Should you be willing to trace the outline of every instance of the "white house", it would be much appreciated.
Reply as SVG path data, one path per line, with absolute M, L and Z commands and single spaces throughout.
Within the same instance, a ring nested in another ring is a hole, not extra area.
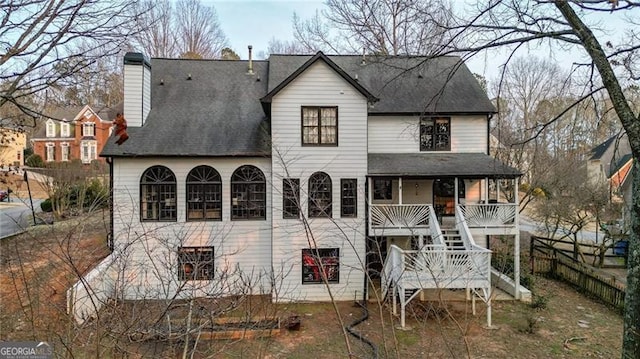
M 400 302 L 403 326 L 405 305 L 425 288 L 467 288 L 490 304 L 491 271 L 487 235 L 509 235 L 518 243 L 518 203 L 502 203 L 488 195 L 489 179 L 508 179 L 516 186 L 520 173 L 489 156 L 489 118 L 496 110 L 460 58 L 329 56 L 319 52 L 313 56 L 273 55 L 266 61 L 239 61 L 164 59 L 148 60 L 138 53 L 125 55 L 125 116 L 129 125 L 129 140 L 119 147 L 112 139 L 100 154 L 110 162 L 113 189 L 112 254 L 101 270 L 110 269 L 105 297 L 116 294 L 123 299 L 207 297 L 244 292 L 271 295 L 274 301 L 305 301 L 350 300 L 366 296 L 371 278 Z M 70 295 L 70 305 L 78 307 L 83 298 L 78 289 Z

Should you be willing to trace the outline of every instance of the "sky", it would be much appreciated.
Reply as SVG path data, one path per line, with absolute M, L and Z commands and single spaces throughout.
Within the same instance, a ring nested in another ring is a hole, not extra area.
M 229 40 L 230 46 L 243 60 L 248 58 L 247 46 L 252 44 L 255 57 L 262 51 L 266 52 L 269 40 L 273 38 L 280 40 L 294 40 L 292 25 L 292 20 L 294 12 L 304 19 L 310 18 L 323 7 L 323 1 L 312 0 L 202 0 L 203 5 L 213 5 L 217 12 L 223 30 Z M 467 61 L 467 65 L 473 73 L 481 74 L 491 81 L 500 77 L 500 66 L 507 57 L 507 51 L 499 50 L 492 53 L 479 55 Z M 575 51 L 562 51 L 558 49 L 551 50 L 543 45 L 539 47 L 527 49 L 529 53 L 541 57 L 551 58 L 559 63 L 568 70 L 571 64 L 579 59 L 584 55 Z M 615 31 L 607 36 L 613 39 L 624 29 L 625 24 L 615 13 L 615 18 L 607 12 L 599 13 L 599 18 L 592 18 L 591 21 L 600 21 L 605 23 L 609 26 L 614 25 Z
M 322 8 L 323 2 L 315 0 L 299 0 L 295 1 L 277 0 L 234 0 L 220 1 L 202 0 L 203 4 L 207 5 L 211 4 L 215 7 L 223 30 L 229 39 L 231 47 L 242 59 L 246 59 L 248 55 L 247 46 L 252 44 L 254 55 L 262 51 L 266 52 L 269 40 L 273 38 L 281 40 L 293 40 L 293 15 L 295 11 L 302 19 L 312 17 L 318 9 Z

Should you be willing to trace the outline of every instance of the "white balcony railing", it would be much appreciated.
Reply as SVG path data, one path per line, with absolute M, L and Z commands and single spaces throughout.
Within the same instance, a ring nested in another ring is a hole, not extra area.
M 440 245 L 425 246 L 422 250 L 404 250 L 392 244 L 389 251 L 383 268 L 382 287 L 386 289 L 389 284 L 408 289 L 413 288 L 419 289 L 426 288 L 489 288 L 491 276 L 491 251 L 480 247 L 475 247 L 471 250 L 454 251 Z
M 429 227 L 429 220 L 431 209 L 431 205 L 421 204 L 400 205 L 398 204 L 387 204 L 381 205 L 371 205 L 371 214 L 370 223 L 372 229 L 399 228 L 425 228 Z
M 518 208 L 518 204 L 467 204 L 458 206 L 460 209 L 469 228 L 488 227 L 500 227 L 513 226 L 516 222 Z

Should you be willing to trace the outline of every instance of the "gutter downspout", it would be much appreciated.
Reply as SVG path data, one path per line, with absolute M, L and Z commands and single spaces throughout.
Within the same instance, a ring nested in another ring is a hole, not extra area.
M 113 162 L 112 157 L 107 157 L 106 160 L 109 166 L 109 202 L 110 224 L 109 232 L 107 235 L 107 243 L 111 253 L 113 253 L 114 249 L 114 204 L 113 187 L 114 179 Z

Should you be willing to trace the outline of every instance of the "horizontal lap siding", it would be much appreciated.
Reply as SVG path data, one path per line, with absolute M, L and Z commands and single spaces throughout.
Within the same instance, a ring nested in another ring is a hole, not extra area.
M 172 297 L 176 292 L 177 285 L 184 283 L 176 281 L 177 268 L 176 247 L 181 246 L 214 246 L 215 256 L 216 278 L 221 278 L 220 272 L 235 272 L 237 265 L 244 275 L 262 276 L 261 281 L 256 281 L 254 292 L 270 283 L 265 274 L 270 272 L 271 232 L 270 160 L 266 158 L 226 159 L 116 159 L 114 161 L 114 236 L 119 266 L 126 269 L 124 273 L 129 282 L 122 292 L 131 299 L 144 297 L 163 298 Z M 174 172 L 177 182 L 177 222 L 141 222 L 139 210 L 140 179 L 144 170 L 155 165 L 164 165 Z M 198 165 L 210 165 L 218 171 L 222 179 L 222 221 L 210 222 L 186 222 L 186 177 L 189 171 Z M 239 167 L 246 164 L 254 165 L 263 171 L 267 182 L 267 203 L 266 220 L 250 221 L 230 221 L 230 179 L 233 172 Z M 202 296 L 206 293 L 193 285 L 207 285 L 209 291 L 218 290 L 214 286 L 221 283 L 215 280 L 211 282 L 190 282 L 185 291 L 179 297 L 189 295 Z
M 420 153 L 419 138 L 419 117 L 415 116 L 370 116 L 368 120 L 368 152 L 373 153 Z M 451 152 L 482 153 L 486 153 L 488 140 L 487 127 L 487 118 L 483 116 L 451 116 Z
M 321 284 L 302 284 L 301 259 L 301 249 L 310 247 L 314 240 L 318 248 L 340 248 L 340 280 L 338 284 L 331 284 L 332 293 L 337 300 L 352 300 L 356 291 L 362 294 L 363 282 L 365 219 L 365 179 L 367 168 L 367 106 L 366 99 L 325 64 L 318 61 L 275 96 L 272 105 L 272 135 L 273 151 L 272 155 L 273 179 L 273 262 L 275 275 L 280 278 L 281 288 L 273 297 L 279 300 L 330 300 L 326 288 Z M 282 177 L 300 178 L 303 215 L 307 214 L 308 177 L 316 171 L 323 171 L 332 178 L 332 219 L 320 218 L 309 219 L 310 232 L 306 232 L 301 220 L 282 219 Z M 325 147 L 301 146 L 301 106 L 338 106 L 338 147 Z M 358 182 L 358 218 L 340 218 L 340 180 L 345 178 L 356 178 Z

